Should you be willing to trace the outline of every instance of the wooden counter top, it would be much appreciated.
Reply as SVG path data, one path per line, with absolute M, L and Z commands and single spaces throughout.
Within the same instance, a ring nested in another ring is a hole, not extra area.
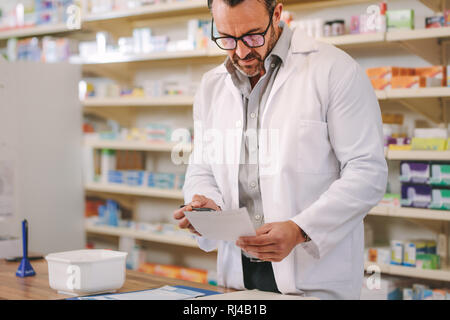
M 23 278 L 17 277 L 15 275 L 19 262 L 7 262 L 3 259 L 0 259 L 0 299 L 13 300 L 51 300 L 68 298 L 72 296 L 59 294 L 49 286 L 48 271 L 47 260 L 32 261 L 31 264 L 36 272 L 35 276 Z M 125 292 L 143 290 L 157 288 L 166 285 L 184 285 L 223 293 L 235 291 L 236 290 L 204 284 L 152 275 L 137 271 L 127 270 L 126 275 L 126 280 L 124 286 L 117 292 Z

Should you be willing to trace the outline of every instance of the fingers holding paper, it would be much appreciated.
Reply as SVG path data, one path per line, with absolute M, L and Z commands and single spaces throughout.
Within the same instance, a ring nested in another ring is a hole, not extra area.
M 189 231 L 197 235 L 201 236 L 201 234 L 196 230 L 185 216 L 184 211 L 193 211 L 193 208 L 209 208 L 213 209 L 217 211 L 221 209 L 216 205 L 214 201 L 202 195 L 194 195 L 192 201 L 192 202 L 181 208 L 173 212 L 173 217 L 180 222 L 179 223 L 178 226 L 183 229 L 189 229 Z
M 189 231 L 197 235 L 201 236 L 201 234 L 196 231 L 189 221 L 185 216 L 184 212 L 187 211 L 192 211 L 193 206 L 191 205 L 187 205 L 175 211 L 174 210 L 173 216 L 175 219 L 179 221 L 178 226 L 182 229 L 189 229 Z
M 236 245 L 253 256 L 265 261 L 276 262 L 282 261 L 292 250 L 296 245 L 304 241 L 300 228 L 292 221 L 268 223 L 256 230 L 256 236 L 246 237 L 241 237 L 236 241 Z

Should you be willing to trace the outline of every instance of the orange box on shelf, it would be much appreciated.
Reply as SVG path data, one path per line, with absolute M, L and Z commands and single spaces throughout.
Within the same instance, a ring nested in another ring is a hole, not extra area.
M 378 79 L 382 78 L 389 79 L 393 77 L 393 76 L 397 76 L 400 75 L 401 69 L 400 71 L 401 68 L 389 66 L 385 67 L 381 67 L 371 68 L 366 69 L 366 73 L 369 78 L 372 79 Z
M 170 278 L 191 281 L 201 283 L 207 283 L 207 271 L 205 270 L 189 268 L 185 268 L 177 266 L 169 265 L 165 265 L 149 263 L 144 263 L 139 266 L 138 271 L 143 272 L 150 274 L 162 276 Z
M 391 79 L 391 88 L 394 89 L 400 89 L 411 88 L 413 89 L 426 87 L 426 79 L 425 77 L 415 76 L 396 76 Z
M 446 67 L 444 66 L 439 65 L 437 66 L 423 67 L 419 68 L 415 68 L 415 75 L 420 76 L 431 79 L 435 79 L 439 80 L 438 82 L 428 80 L 428 85 L 431 86 L 437 86 L 432 84 L 436 84 L 440 81 L 440 86 L 446 86 L 446 78 L 447 80 Z
M 207 283 L 207 271 L 205 270 L 186 268 L 182 268 L 180 271 L 179 279 L 184 280 L 201 283 Z
M 376 79 L 371 79 L 371 81 L 372 85 L 375 90 L 380 90 L 389 89 L 391 86 L 391 82 L 389 79 L 381 78 L 374 78 Z

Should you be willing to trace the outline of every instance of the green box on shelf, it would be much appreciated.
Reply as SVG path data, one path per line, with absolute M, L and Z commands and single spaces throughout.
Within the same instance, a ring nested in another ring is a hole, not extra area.
M 388 30 L 399 29 L 414 29 L 414 10 L 408 9 L 404 9 L 406 10 L 388 10 L 386 13 L 387 22 L 387 26 Z
M 440 256 L 436 254 L 417 254 L 416 259 L 416 267 L 418 267 L 422 269 L 426 269 L 435 270 L 440 269 Z
M 429 206 L 430 209 L 446 210 L 450 210 L 450 189 L 445 189 L 433 188 L 432 193 L 431 202 Z
M 450 186 L 450 164 L 432 164 L 431 167 L 431 176 L 429 180 L 429 183 L 434 186 Z

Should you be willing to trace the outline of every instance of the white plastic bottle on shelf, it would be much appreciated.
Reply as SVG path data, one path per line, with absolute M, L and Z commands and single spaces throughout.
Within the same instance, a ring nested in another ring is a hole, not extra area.
M 380 11 L 377 17 L 376 22 L 376 32 L 386 32 L 387 30 L 387 20 L 386 16 L 387 6 L 386 2 L 381 2 L 379 5 Z
M 116 160 L 115 153 L 113 150 L 107 149 L 102 149 L 101 154 L 101 182 L 102 184 L 106 184 L 108 183 L 108 179 L 109 171 L 111 170 L 115 170 L 116 166 Z

